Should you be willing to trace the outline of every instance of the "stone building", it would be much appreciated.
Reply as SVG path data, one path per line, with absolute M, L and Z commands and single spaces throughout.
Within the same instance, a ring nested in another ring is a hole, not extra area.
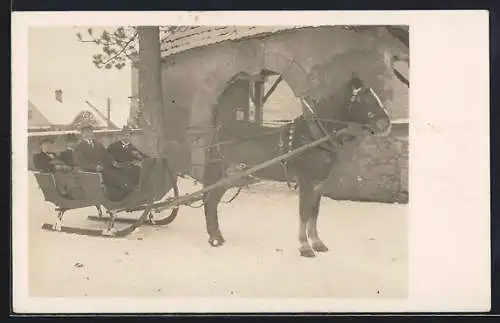
M 354 71 L 378 93 L 391 115 L 395 131 L 387 138 L 368 138 L 362 145 L 352 160 L 342 165 L 342 174 L 333 179 L 329 187 L 330 195 L 338 199 L 368 200 L 394 202 L 406 202 L 408 198 L 408 87 L 395 77 L 391 65 L 391 60 L 395 55 L 408 57 L 408 47 L 395 37 L 383 26 L 356 29 L 340 26 L 300 27 L 232 26 L 200 26 L 185 28 L 169 35 L 163 34 L 161 45 L 163 61 L 162 75 L 163 101 L 184 146 L 187 170 L 196 179 L 202 178 L 206 158 L 205 149 L 210 139 L 213 114 L 225 104 L 238 104 L 235 108 L 244 118 L 260 124 L 278 119 L 288 119 L 292 116 L 298 97 L 321 95 L 330 89 L 340 85 Z M 267 109 L 259 103 L 252 108 L 251 93 L 266 93 L 266 84 L 271 88 L 278 77 L 283 82 L 273 95 L 281 96 L 274 108 Z M 132 68 L 132 97 L 138 97 L 138 70 Z M 137 100 L 131 100 L 131 116 L 137 112 Z

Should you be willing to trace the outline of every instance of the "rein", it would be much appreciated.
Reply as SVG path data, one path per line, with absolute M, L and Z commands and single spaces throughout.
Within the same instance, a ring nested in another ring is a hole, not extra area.
M 283 126 L 280 127 L 271 131 L 250 136 L 240 137 L 236 139 L 229 140 L 215 143 L 215 144 L 208 145 L 203 148 L 207 148 L 206 149 L 215 147 L 223 145 L 227 145 L 232 144 L 248 141 L 259 138 L 269 136 L 273 134 L 277 133 L 283 130 Z M 232 132 L 231 135 L 235 135 Z M 217 132 L 220 130 L 218 128 Z

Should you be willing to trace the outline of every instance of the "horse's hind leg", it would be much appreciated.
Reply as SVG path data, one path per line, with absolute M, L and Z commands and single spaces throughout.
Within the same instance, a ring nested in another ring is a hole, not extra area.
M 317 221 L 319 213 L 320 203 L 321 199 L 321 195 L 315 194 L 313 202 L 312 211 L 311 215 L 309 218 L 308 223 L 307 234 L 310 241 L 311 241 L 312 249 L 317 252 L 326 252 L 330 249 L 323 243 L 319 236 L 317 229 Z
M 306 231 L 308 223 L 313 211 L 314 193 L 314 189 L 311 181 L 304 179 L 299 179 L 299 229 L 300 255 L 304 257 L 315 257 L 315 254 L 308 241 L 307 233 Z
M 225 240 L 220 230 L 218 219 L 218 213 L 217 209 L 220 202 L 226 190 L 222 188 L 220 189 L 215 189 L 205 194 L 204 203 L 204 210 L 206 223 L 206 227 L 209 238 L 208 242 L 211 246 L 216 247 L 224 245 Z

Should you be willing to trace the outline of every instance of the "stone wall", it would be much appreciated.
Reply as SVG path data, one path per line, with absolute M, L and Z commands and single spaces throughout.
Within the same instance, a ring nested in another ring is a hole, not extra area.
M 327 195 L 335 199 L 340 200 L 372 201 L 392 203 L 407 203 L 409 199 L 408 193 L 409 191 L 408 181 L 409 155 L 409 142 L 408 137 L 402 137 L 391 135 L 385 138 L 378 138 L 370 137 L 365 140 L 353 156 L 351 160 L 346 161 L 341 164 L 337 173 L 329 181 L 327 188 Z

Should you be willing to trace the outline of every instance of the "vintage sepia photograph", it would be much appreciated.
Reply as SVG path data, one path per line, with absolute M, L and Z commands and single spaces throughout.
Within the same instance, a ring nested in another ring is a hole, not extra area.
M 408 110 L 409 40 L 408 26 L 337 26 L 317 27 L 275 26 L 193 26 L 42 27 L 29 29 L 29 100 L 28 133 L 30 184 L 30 257 L 37 259 L 30 268 L 30 292 L 35 296 L 127 296 L 344 297 L 407 297 Z M 303 258 L 322 257 L 320 266 L 304 263 Z M 186 264 L 193 268 L 210 268 L 185 275 Z
M 413 203 L 410 170 L 412 151 L 410 107 L 410 45 L 412 41 L 410 24 L 308 24 L 301 25 L 169 24 L 69 24 L 27 27 L 27 113 L 26 150 L 27 292 L 29 297 L 71 299 L 153 298 L 200 299 L 351 299 L 408 301 L 410 290 L 410 207 Z

